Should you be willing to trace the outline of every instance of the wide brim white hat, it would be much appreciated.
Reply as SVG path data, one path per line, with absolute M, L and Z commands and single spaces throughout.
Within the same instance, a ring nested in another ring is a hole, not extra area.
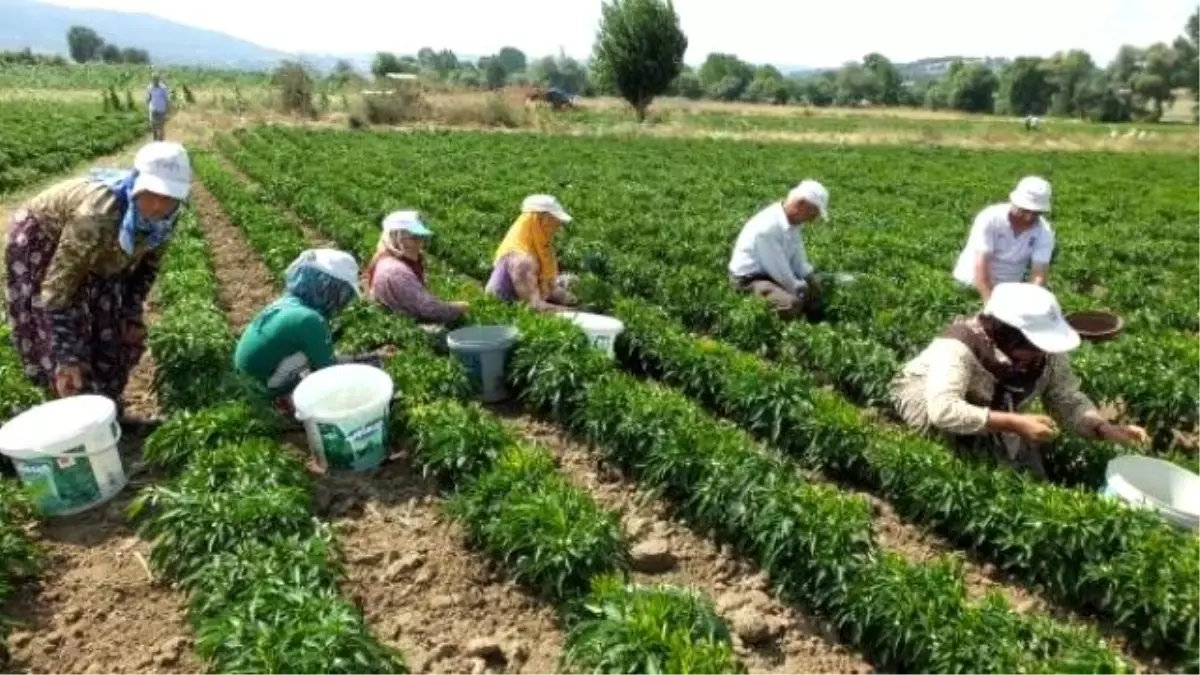
M 542 212 L 550 214 L 564 224 L 572 222 L 572 218 L 565 210 L 557 199 L 550 195 L 539 194 L 537 195 L 530 195 L 523 200 L 521 210 L 524 212 Z
M 188 199 L 192 178 L 192 171 L 187 151 L 181 144 L 168 141 L 155 141 L 142 146 L 136 153 L 133 164 L 137 174 L 133 187 L 133 193 L 149 192 L 183 201 Z
M 391 212 L 382 222 L 382 229 L 386 232 L 403 231 L 420 238 L 427 238 L 432 236 L 432 232 L 425 223 L 416 210 L 404 210 Z
M 362 292 L 358 280 L 358 266 L 353 256 L 343 251 L 336 249 L 321 248 L 304 250 L 289 266 L 288 273 L 299 267 L 311 267 L 342 281 L 350 285 L 357 297 L 362 297 Z
M 1056 299 L 1052 293 L 1039 285 L 1028 283 L 1002 283 L 996 285 L 984 309 L 985 313 L 1018 330 L 1037 348 L 1047 353 L 1058 354 L 1069 352 L 1081 344 L 1081 337 L 1066 320 Z
M 139 173 L 134 181 L 133 194 L 147 192 L 173 198 L 182 201 L 186 201 L 190 194 L 190 183 L 170 180 L 157 176 Z
M 1049 213 L 1051 209 L 1051 187 L 1048 181 L 1038 176 L 1029 176 L 1021 180 L 1008 197 L 1011 204 L 1025 210 L 1040 213 Z
M 817 208 L 823 220 L 828 219 L 829 215 L 828 205 L 829 199 L 829 192 L 822 184 L 815 180 L 808 179 L 801 182 L 789 191 L 788 200 L 803 200 Z

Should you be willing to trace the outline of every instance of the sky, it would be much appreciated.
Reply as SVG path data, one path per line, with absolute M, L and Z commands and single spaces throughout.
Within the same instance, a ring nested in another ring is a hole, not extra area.
M 1049 55 L 1061 49 L 1083 48 L 1104 65 L 1124 43 L 1145 46 L 1157 41 L 1171 42 L 1182 30 L 1187 17 L 1197 6 L 1196 0 L 1005 0 L 997 3 L 965 0 L 735 0 L 674 0 L 689 43 L 686 62 L 698 65 L 710 51 L 730 52 L 749 62 L 818 67 L 836 66 L 876 50 L 896 62 L 946 55 L 986 56 Z M 419 3 L 395 0 L 267 0 L 52 0 L 53 4 L 149 13 L 179 22 L 216 30 L 282 51 L 342 54 L 383 50 L 414 54 L 420 47 L 449 48 L 460 54 L 483 55 L 512 44 L 532 57 L 563 52 L 580 59 L 589 56 L 600 12 L 600 0 L 445 0 Z

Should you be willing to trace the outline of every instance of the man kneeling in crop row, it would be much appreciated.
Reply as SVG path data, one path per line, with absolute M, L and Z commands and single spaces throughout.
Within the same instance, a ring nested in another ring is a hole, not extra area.
M 1051 186 L 1044 178 L 1029 176 L 1022 179 L 1010 194 L 1008 202 L 989 205 L 977 215 L 953 271 L 954 278 L 965 288 L 974 288 L 985 303 L 998 283 L 1028 281 L 1045 287 L 1055 246 L 1055 235 L 1045 217 L 1051 206 Z
M 359 362 L 378 364 L 375 357 L 335 357 L 329 320 L 359 296 L 357 263 L 348 253 L 332 249 L 311 249 L 304 252 L 288 267 L 284 294 L 257 314 L 241 335 L 234 356 L 236 370 L 252 377 L 262 385 L 281 413 L 290 414 L 292 409 L 289 397 L 302 378 L 309 373 L 338 363 Z
M 813 314 L 819 305 L 822 285 L 807 258 L 801 228 L 819 217 L 826 218 L 829 194 L 825 187 L 813 180 L 805 180 L 790 191 L 782 202 L 775 202 L 758 213 L 744 225 L 734 245 L 728 268 L 733 283 L 740 291 L 752 293 L 767 300 L 784 319 L 791 319 Z
M 961 446 L 978 448 L 980 441 L 1000 459 L 1045 476 L 1040 455 L 1033 445 L 1047 442 L 1057 434 L 1056 420 L 1083 436 L 1133 447 L 1149 440 L 1141 427 L 1113 425 L 1102 418 L 1093 403 L 1080 391 L 1078 379 L 1073 373 L 1066 353 L 1080 345 L 1080 338 L 1064 318 L 1055 296 L 1043 287 L 1028 283 L 1004 283 L 996 285 L 982 313 L 956 320 L 918 356 L 907 364 L 891 385 L 892 406 L 907 425 L 922 431 L 936 430 Z M 1020 413 L 1038 394 L 1053 417 Z

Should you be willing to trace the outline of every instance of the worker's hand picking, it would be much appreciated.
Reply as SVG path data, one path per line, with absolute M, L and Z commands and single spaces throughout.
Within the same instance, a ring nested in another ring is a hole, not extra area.
M 1018 432 L 1020 436 L 1031 442 L 1042 443 L 1048 442 L 1056 436 L 1058 432 L 1057 426 L 1053 419 L 1044 415 L 1021 415 Z
M 1123 425 L 1105 424 L 1100 431 L 1100 435 L 1104 440 L 1124 446 L 1131 447 L 1143 446 L 1149 443 L 1149 436 L 1144 428 L 1133 425 Z

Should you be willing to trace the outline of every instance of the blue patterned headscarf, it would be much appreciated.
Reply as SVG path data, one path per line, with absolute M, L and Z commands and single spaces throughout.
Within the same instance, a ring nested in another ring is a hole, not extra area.
M 135 248 L 137 235 L 143 235 L 147 248 L 154 249 L 160 246 L 170 235 L 180 212 L 178 206 L 162 220 L 154 221 L 146 218 L 138 212 L 136 201 L 133 194 L 133 189 L 137 176 L 137 170 L 107 169 L 95 169 L 91 174 L 93 180 L 103 183 L 113 194 L 124 214 L 121 221 L 118 238 L 120 246 L 128 255 L 132 255 Z
M 345 282 L 314 267 L 294 263 L 287 271 L 286 278 L 285 293 L 297 298 L 306 306 L 319 312 L 328 319 L 351 302 L 356 296 L 354 288 Z

